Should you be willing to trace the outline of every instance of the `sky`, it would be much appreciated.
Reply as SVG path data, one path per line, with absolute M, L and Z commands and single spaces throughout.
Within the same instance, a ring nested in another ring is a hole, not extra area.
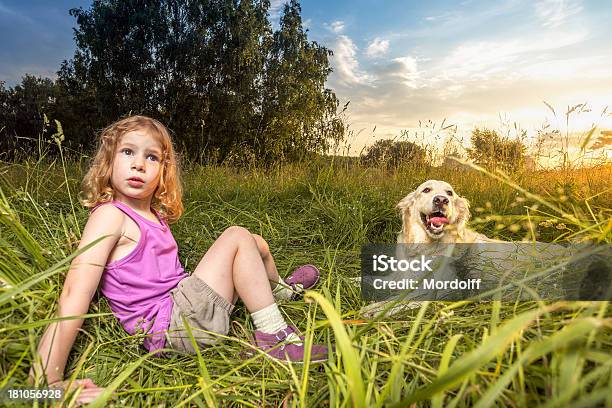
M 505 133 L 514 133 L 515 123 L 532 138 L 546 123 L 562 132 L 585 131 L 596 125 L 601 129 L 612 129 L 612 115 L 602 112 L 612 101 L 612 37 L 612 2 L 578 0 L 422 1 L 360 0 L 308 0 L 302 2 L 302 17 L 309 38 L 333 51 L 330 61 L 333 69 L 325 85 L 334 90 L 342 105 L 349 103 L 345 116 L 350 132 L 350 153 L 355 154 L 379 138 L 436 138 L 442 126 L 456 125 L 458 138 L 466 140 L 474 127 L 487 127 Z M 0 0 L 0 80 L 13 87 L 25 73 L 54 77 L 62 60 L 70 58 L 74 52 L 73 28 L 76 20 L 67 13 L 71 7 L 88 7 L 90 1 L 69 0 L 49 1 L 36 0 L 27 2 Z M 590 111 L 571 115 L 567 126 L 565 113 L 569 107 L 586 102 Z M 283 0 L 272 0 L 271 19 L 276 28 Z

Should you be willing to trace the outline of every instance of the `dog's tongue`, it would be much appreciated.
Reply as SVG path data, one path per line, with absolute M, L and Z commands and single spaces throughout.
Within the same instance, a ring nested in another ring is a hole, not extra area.
M 446 224 L 449 223 L 448 219 L 445 217 L 431 217 L 428 221 L 436 227 L 440 227 L 442 224 Z

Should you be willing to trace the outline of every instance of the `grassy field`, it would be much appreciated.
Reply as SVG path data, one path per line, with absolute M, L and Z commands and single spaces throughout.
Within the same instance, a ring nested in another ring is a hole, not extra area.
M 484 302 L 424 302 L 421 308 L 392 317 L 366 322 L 357 312 L 363 304 L 359 291 L 347 279 L 359 275 L 359 251 L 361 243 L 393 243 L 401 225 L 394 205 L 425 179 L 444 179 L 472 203 L 472 228 L 491 236 L 509 240 L 534 239 L 550 242 L 584 238 L 612 244 L 612 165 L 592 169 L 518 173 L 510 179 L 473 170 L 441 168 L 385 170 L 332 162 L 289 165 L 269 170 L 186 165 L 184 176 L 186 213 L 172 228 L 186 271 L 191 272 L 207 248 L 226 227 L 240 224 L 268 240 L 282 277 L 302 262 L 318 264 L 324 275 L 320 286 L 303 301 L 281 304 L 284 315 L 313 341 L 337 345 L 328 363 L 316 366 L 283 365 L 258 355 L 247 360 L 239 357 L 253 328 L 243 306 L 237 307 L 229 337 L 221 345 L 201 351 L 201 356 L 174 355 L 170 360 L 150 357 L 140 345 L 143 338 L 127 336 L 102 297 L 93 302 L 68 364 L 65 376 L 88 377 L 117 395 L 106 395 L 96 406 L 407 406 L 514 406 L 573 407 L 612 406 L 612 366 L 610 329 L 612 325 L 608 302 Z M 62 283 L 88 214 L 76 198 L 84 171 L 83 164 L 44 160 L 0 165 L 0 388 L 25 386 L 28 370 L 44 326 L 53 318 Z

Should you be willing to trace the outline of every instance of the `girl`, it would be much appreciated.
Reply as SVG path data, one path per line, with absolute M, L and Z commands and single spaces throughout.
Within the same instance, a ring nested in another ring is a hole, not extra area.
M 190 277 L 185 273 L 178 259 L 177 245 L 167 225 L 179 218 L 183 211 L 179 169 L 168 131 L 159 121 L 142 116 L 132 116 L 114 123 L 102 131 L 96 156 L 83 182 L 82 203 L 91 210 L 79 247 L 83 247 L 99 238 L 103 238 L 73 260 L 59 300 L 58 317 L 86 314 L 99 284 L 101 293 L 107 297 L 111 309 L 129 334 L 146 333 L 144 345 L 150 352 L 166 347 L 189 353 L 196 352 L 185 329 L 183 317 L 192 328 L 198 347 L 215 343 L 215 333 L 226 335 L 229 329 L 229 318 L 237 298 L 242 299 L 255 324 L 254 345 L 276 360 L 304 361 L 304 344 L 296 329 L 286 324 L 274 300 L 288 298 L 315 285 L 320 277 L 317 268 L 311 265 L 302 266 L 284 281 L 280 278 L 266 241 L 244 228 L 235 226 L 224 231 L 205 254 Z M 33 364 L 31 376 L 45 375 L 49 385 L 65 386 L 62 379 L 68 356 L 83 321 L 74 319 L 51 324 L 42 336 L 38 349 L 42 365 Z M 102 391 L 90 380 L 82 380 L 78 383 L 85 387 L 80 396 L 83 403 L 91 400 Z M 312 345 L 311 362 L 327 360 L 327 348 L 320 345 Z

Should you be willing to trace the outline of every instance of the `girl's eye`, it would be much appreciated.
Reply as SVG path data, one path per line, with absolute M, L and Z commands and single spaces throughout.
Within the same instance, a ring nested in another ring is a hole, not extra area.
M 127 155 L 131 155 L 132 154 L 132 150 L 128 148 L 125 148 L 121 150 L 121 152 Z
M 147 156 L 149 157 L 147 158 L 149 158 L 153 161 L 157 161 L 159 160 L 157 156 L 152 154 L 151 154 Z
M 428 193 L 432 190 L 429 188 L 425 188 L 423 191 L 423 193 Z

